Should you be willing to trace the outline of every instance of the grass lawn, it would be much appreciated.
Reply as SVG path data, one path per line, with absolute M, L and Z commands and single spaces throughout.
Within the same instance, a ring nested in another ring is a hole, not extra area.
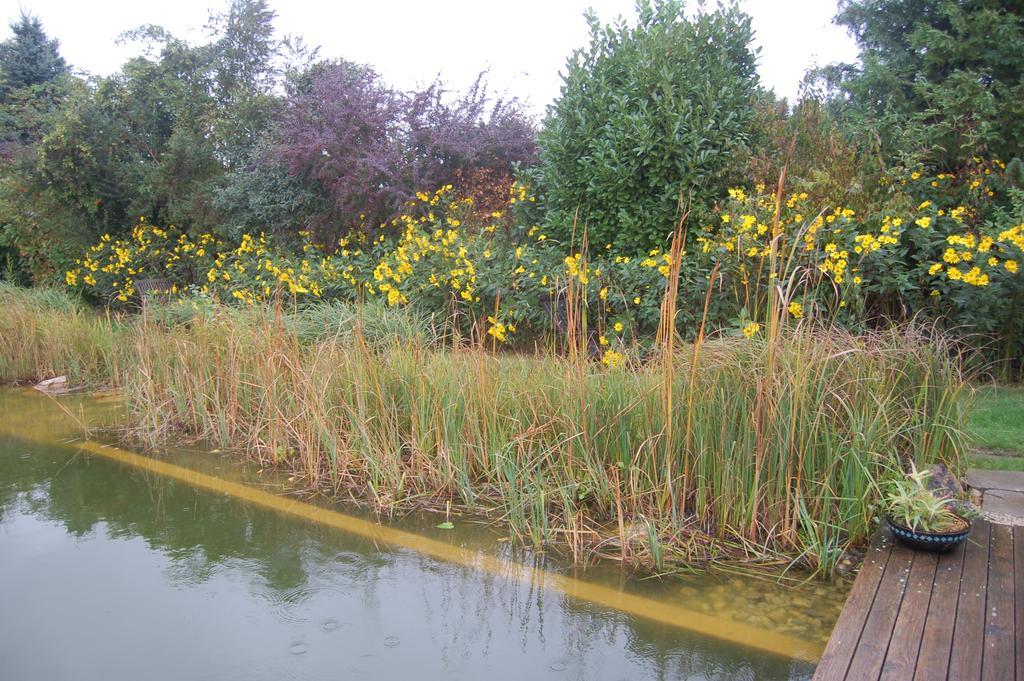
M 969 461 L 972 467 L 991 469 L 1024 470 L 1024 387 L 992 386 L 980 387 L 968 424 L 973 451 Z

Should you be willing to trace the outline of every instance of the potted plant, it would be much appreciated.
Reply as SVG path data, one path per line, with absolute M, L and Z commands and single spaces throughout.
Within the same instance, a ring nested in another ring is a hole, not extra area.
M 902 478 L 891 481 L 883 497 L 883 503 L 889 528 L 898 541 L 916 550 L 943 553 L 951 550 L 965 540 L 970 530 L 971 520 L 959 511 L 956 498 L 939 496 L 926 485 L 930 472 L 926 470 L 919 471 L 912 467 L 913 471 Z

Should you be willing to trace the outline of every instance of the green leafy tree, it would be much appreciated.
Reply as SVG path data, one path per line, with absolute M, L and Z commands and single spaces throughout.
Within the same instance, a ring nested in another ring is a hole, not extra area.
M 37 170 L 65 206 L 80 215 L 82 227 L 100 230 L 127 227 L 141 214 L 163 221 L 191 221 L 180 203 L 189 203 L 193 187 L 218 170 L 208 141 L 204 140 L 205 118 L 210 106 L 201 82 L 204 77 L 188 47 L 174 42 L 165 48 L 159 61 L 136 58 L 127 63 L 119 74 L 95 81 L 69 97 L 52 132 L 42 141 Z
M 124 34 L 123 39 L 139 43 L 143 51 L 110 77 L 81 79 L 61 75 L 67 70 L 52 41 L 43 34 L 37 20 L 24 17 L 0 52 L 0 64 L 4 64 L 4 91 L 0 105 L 5 141 L 17 132 L 18 146 L 3 144 L 5 158 L 18 157 L 17 168 L 10 163 L 0 175 L 0 221 L 3 225 L 2 240 L 36 281 L 59 275 L 68 265 L 68 256 L 103 233 L 124 234 L 142 215 L 161 224 L 173 223 L 187 230 L 207 230 L 228 222 L 214 198 L 230 170 L 250 164 L 253 152 L 270 128 L 277 108 L 283 42 L 274 38 L 272 13 L 264 0 L 232 0 L 225 13 L 211 18 L 211 39 L 201 44 L 187 43 L 158 26 L 144 26 Z M 51 106 L 34 91 L 61 86 L 59 106 Z
M 1024 5 L 993 0 L 842 0 L 836 22 L 848 28 L 860 46 L 860 63 L 832 66 L 822 74 L 845 109 L 864 118 L 880 136 L 885 157 L 907 155 L 951 173 L 975 156 L 994 156 L 1006 161 L 1018 155 L 1024 140 Z
M 278 102 L 273 92 L 277 72 L 273 62 L 280 51 L 272 29 L 273 14 L 263 0 L 234 0 L 225 15 L 215 16 L 211 25 L 214 35 L 210 43 L 194 45 L 176 38 L 160 27 L 145 26 L 125 34 L 125 38 L 143 43 L 144 55 L 129 60 L 118 74 L 94 82 L 65 105 L 59 124 L 42 145 L 38 170 L 65 204 L 75 210 L 96 229 L 115 232 L 128 228 L 141 214 L 159 223 L 173 223 L 187 229 L 212 229 L 225 219 L 214 203 L 214 196 L 230 169 L 245 164 L 269 125 Z
M 549 232 L 566 241 L 571 238 L 575 224 L 577 240 L 585 226 L 591 243 L 611 243 L 630 248 L 644 248 L 661 242 L 672 232 L 685 204 L 695 219 L 706 217 L 713 202 L 722 196 L 739 164 L 737 152 L 743 149 L 754 113 L 753 100 L 757 85 L 750 19 L 732 4 L 688 18 L 681 2 L 670 0 L 637 3 L 638 24 L 633 28 L 621 22 L 605 27 L 589 12 L 590 45 L 575 52 L 568 62 L 560 97 L 549 110 L 540 138 L 540 163 L 532 177 L 543 198 Z
M 276 13 L 268 7 L 266 0 L 233 0 L 225 13 L 213 17 L 210 27 L 219 37 L 210 47 L 212 72 L 212 94 L 217 105 L 212 124 L 217 155 L 228 169 L 249 163 L 254 148 L 263 141 L 279 109 L 280 101 L 276 94 L 282 75 L 281 61 L 291 40 L 278 40 L 273 25 Z

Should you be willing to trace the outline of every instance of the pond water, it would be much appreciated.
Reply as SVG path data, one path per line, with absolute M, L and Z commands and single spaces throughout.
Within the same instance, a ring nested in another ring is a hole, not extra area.
M 351 509 L 310 504 L 284 495 L 285 480 L 212 452 L 183 449 L 146 456 L 82 440 L 77 420 L 96 425 L 115 422 L 121 410 L 116 396 L 52 399 L 27 391 L 0 391 L 0 678 L 21 681 L 160 679 L 574 679 L 808 679 L 845 598 L 846 586 L 817 584 L 787 589 L 765 579 L 708 574 L 644 580 L 608 563 L 581 569 L 512 545 L 497 527 L 458 516 L 453 530 L 437 529 L 438 516 L 415 515 L 381 526 Z

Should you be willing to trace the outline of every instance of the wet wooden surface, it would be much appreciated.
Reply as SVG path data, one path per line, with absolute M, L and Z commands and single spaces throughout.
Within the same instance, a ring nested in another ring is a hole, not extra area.
M 1024 527 L 1012 527 L 975 520 L 967 542 L 948 554 L 937 555 L 913 551 L 896 543 L 886 528 L 882 529 L 871 547 L 817 668 L 814 681 L 931 679 L 1024 681 Z

